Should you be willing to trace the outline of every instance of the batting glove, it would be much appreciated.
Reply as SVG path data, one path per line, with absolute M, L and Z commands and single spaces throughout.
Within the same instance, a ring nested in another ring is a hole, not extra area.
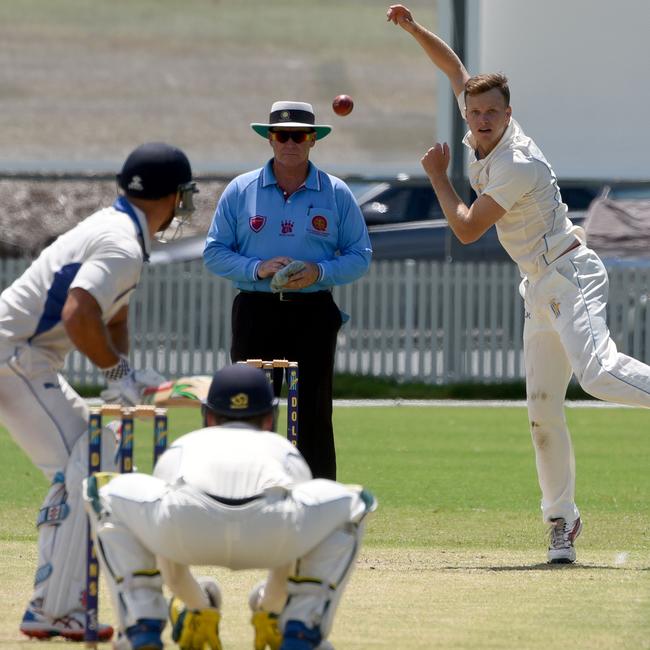
M 112 382 L 117 381 L 129 375 L 132 371 L 128 359 L 125 357 L 120 357 L 117 363 L 113 366 L 105 368 L 100 368 L 107 382 Z
M 152 369 L 138 370 L 131 370 L 126 359 L 124 359 L 114 367 L 103 371 L 107 381 L 107 388 L 100 393 L 100 397 L 107 403 L 118 403 L 130 406 L 134 406 L 143 402 L 143 394 L 146 388 L 160 385 L 166 381 L 164 377 Z M 126 367 L 129 372 L 123 372 Z

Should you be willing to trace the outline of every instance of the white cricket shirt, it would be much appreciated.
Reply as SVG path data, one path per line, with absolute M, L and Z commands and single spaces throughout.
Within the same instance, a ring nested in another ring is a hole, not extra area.
M 295 446 L 278 434 L 259 430 L 242 423 L 231 422 L 221 426 L 205 428 L 185 435 L 176 440 L 160 458 L 154 469 L 154 475 L 171 485 L 188 484 L 207 494 L 232 499 L 242 499 L 257 495 L 275 486 L 288 488 L 294 485 L 312 479 L 311 473 L 305 461 Z
M 88 291 L 101 306 L 103 322 L 108 323 L 122 307 L 127 304 L 139 280 L 144 257 L 150 249 L 150 238 L 144 213 L 129 204 L 132 216 L 114 206 L 98 211 L 58 238 L 48 246 L 23 274 L 0 295 L 0 355 L 6 355 L 19 345 L 28 344 L 36 348 L 57 368 L 63 367 L 66 354 L 73 348 L 61 321 L 61 314 L 69 289 L 79 287 Z
M 476 143 L 470 131 L 466 134 L 462 142 L 470 149 L 469 168 L 469 181 L 477 195 L 487 194 L 507 211 L 496 224 L 497 233 L 501 243 L 525 276 L 534 276 L 542 271 L 578 239 L 585 243 L 584 229 L 573 225 L 567 215 L 567 206 L 563 203 L 555 174 L 539 148 L 523 131 L 517 122 L 511 118 L 510 122 L 498 144 L 485 158 L 479 159 L 476 154 Z M 465 118 L 464 92 L 457 99 L 461 112 Z

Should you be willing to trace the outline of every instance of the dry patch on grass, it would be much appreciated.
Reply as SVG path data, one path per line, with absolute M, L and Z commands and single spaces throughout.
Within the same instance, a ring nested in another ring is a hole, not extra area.
M 551 567 L 545 564 L 542 552 L 462 551 L 364 548 L 337 617 L 332 639 L 338 650 L 367 650 L 371 648 L 410 650 L 429 648 L 454 649 L 544 649 L 561 637 L 570 638 L 572 649 L 650 649 L 650 553 L 583 552 L 575 566 Z M 32 571 L 36 559 L 32 542 L 3 543 L 0 558 L 0 597 L 8 610 L 0 623 L 0 646 L 3 650 L 40 648 L 44 645 L 23 640 L 16 629 L 30 590 Z M 219 569 L 196 569 L 219 579 L 225 596 L 221 637 L 227 650 L 252 648 L 252 633 L 248 620 L 247 596 L 250 589 L 264 574 L 258 571 L 237 573 Z M 113 620 L 107 592 L 102 590 L 102 620 Z M 50 647 L 58 647 L 61 642 L 50 642 Z

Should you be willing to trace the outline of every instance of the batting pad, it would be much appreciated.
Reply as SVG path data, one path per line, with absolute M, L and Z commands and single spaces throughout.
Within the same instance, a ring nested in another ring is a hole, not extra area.
M 336 530 L 306 555 L 298 560 L 296 573 L 287 579 L 288 602 L 280 617 L 280 626 L 282 630 L 288 620 L 296 620 L 301 621 L 310 628 L 319 627 L 323 639 L 329 635 L 337 608 L 355 564 L 364 530 L 363 524 L 350 523 Z
M 54 618 L 62 617 L 72 611 L 83 609 L 82 599 L 86 584 L 86 558 L 85 547 L 87 536 L 87 520 L 83 505 L 82 492 L 82 482 L 88 471 L 88 434 L 84 433 L 73 447 L 59 491 L 53 488 L 49 491 L 41 511 L 65 504 L 67 511 L 66 516 L 60 520 L 44 521 L 39 528 L 38 546 L 39 556 L 39 567 L 48 566 L 52 569 L 48 576 L 35 587 L 34 598 L 43 598 L 43 613 Z M 116 446 L 114 432 L 110 427 L 104 427 L 102 438 L 102 470 L 107 471 L 116 471 L 115 454 Z
M 99 542 L 95 547 L 103 573 L 108 583 L 114 608 L 119 617 L 119 626 L 122 631 L 135 624 L 140 619 L 156 619 L 167 620 L 167 604 L 162 592 L 163 581 L 157 568 L 155 556 L 141 544 L 123 524 L 114 521 L 109 512 L 102 512 L 101 517 L 95 512 L 91 502 L 87 500 L 86 507 L 92 524 L 94 540 Z

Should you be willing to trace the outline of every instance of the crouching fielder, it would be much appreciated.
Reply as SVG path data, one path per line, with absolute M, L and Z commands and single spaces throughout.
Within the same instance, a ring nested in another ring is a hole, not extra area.
M 84 492 L 99 555 L 119 618 L 120 642 L 126 648 L 162 648 L 161 633 L 169 611 L 161 590 L 165 583 L 174 595 L 169 610 L 173 626 L 172 637 L 183 648 L 221 648 L 218 635 L 221 596 L 214 580 L 197 581 L 188 570 L 188 565 L 216 565 L 234 569 L 270 569 L 268 578 L 254 589 L 250 598 L 256 650 L 307 650 L 331 647 L 327 641 L 336 609 L 355 562 L 363 532 L 364 515 L 376 508 L 373 496 L 358 486 L 346 486 L 330 480 L 312 479 L 309 468 L 297 449 L 282 437 L 272 432 L 278 404 L 263 371 L 244 365 L 232 365 L 215 373 L 203 411 L 204 428 L 179 438 L 158 461 L 153 474 L 97 475 L 85 481 Z

